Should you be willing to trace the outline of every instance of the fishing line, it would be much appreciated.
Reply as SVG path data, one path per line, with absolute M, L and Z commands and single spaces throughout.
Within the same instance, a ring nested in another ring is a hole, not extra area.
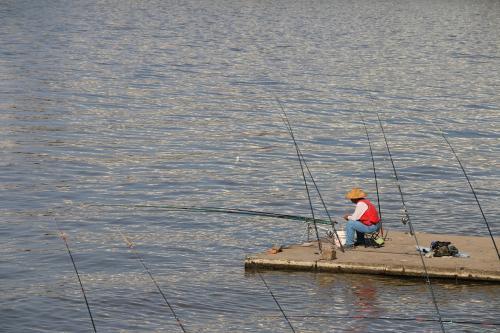
M 303 162 L 301 158 L 300 150 L 296 141 L 291 124 L 288 118 L 284 108 L 281 102 L 277 96 L 274 96 L 280 107 L 282 112 L 281 118 L 289 133 L 293 141 L 301 170 L 308 199 L 313 220 L 314 222 L 315 218 L 314 210 L 313 206 L 307 181 L 304 170 Z M 319 251 L 322 252 L 322 248 L 316 223 L 313 223 L 315 231 L 318 244 Z
M 170 310 L 181 330 L 185 333 L 186 331 L 179 318 L 176 314 L 172 306 L 168 300 L 165 294 L 161 288 L 148 267 L 139 252 L 135 248 L 134 244 L 127 236 L 122 233 L 120 229 L 117 229 L 120 234 L 130 250 L 131 250 L 142 265 L 152 281 L 163 298 L 166 304 Z
M 295 330 L 290 321 L 288 317 L 284 311 L 282 307 L 275 296 L 271 289 L 263 277 L 259 270 L 256 270 L 256 271 L 261 279 L 277 305 L 282 314 L 292 331 L 295 333 Z
M 435 125 L 434 125 L 439 131 L 443 138 L 446 142 L 450 148 L 458 163 L 463 172 L 464 175 L 468 183 L 476 201 L 487 228 L 495 249 L 499 260 L 500 260 L 500 254 L 489 224 L 484 213 L 480 203 L 477 196 L 475 189 L 474 189 L 466 171 L 454 149 L 450 142 L 441 129 Z
M 89 315 L 93 329 L 95 333 L 97 332 L 94 320 L 86 294 L 81 278 L 74 259 L 70 248 L 67 240 L 67 236 L 62 230 L 59 225 L 57 221 L 57 219 L 54 215 L 53 219 L 55 223 L 61 238 L 64 242 L 68 253 L 70 258 L 75 272 L 79 282 L 80 286 Z
M 387 149 L 394 172 L 394 176 L 396 179 L 397 186 L 399 190 L 401 197 L 402 204 L 403 206 L 407 224 L 408 224 L 410 230 L 410 234 L 412 235 L 418 248 L 420 247 L 416 234 L 414 232 L 404 200 L 403 193 L 400 186 L 395 166 L 389 146 L 382 123 L 379 115 L 377 112 L 377 116 Z M 426 282 L 430 290 L 431 296 L 436 312 L 438 316 L 442 331 L 445 332 L 444 326 L 433 288 L 430 279 L 426 265 L 421 251 L 418 251 L 424 271 L 425 275 Z
M 382 220 L 382 214 L 380 200 L 379 190 L 377 176 L 375 165 L 374 155 L 373 152 L 371 142 L 368 131 L 365 121 L 361 112 L 359 112 L 360 117 L 363 125 L 368 143 L 371 156 L 373 172 L 374 174 L 374 179 L 376 188 L 378 211 L 380 219 Z M 383 236 L 383 230 L 381 224 L 381 233 Z

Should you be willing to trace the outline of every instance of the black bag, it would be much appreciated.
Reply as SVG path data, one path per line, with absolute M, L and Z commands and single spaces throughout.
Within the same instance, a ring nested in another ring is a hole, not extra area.
M 450 253 L 451 256 L 457 256 L 459 253 L 458 247 L 457 249 L 453 244 L 450 245 L 448 245 L 448 249 Z
M 431 242 L 431 249 L 433 253 L 433 257 L 451 256 L 455 256 L 459 253 L 458 249 L 453 245 L 451 245 L 451 242 L 436 241 L 432 241 L 434 242 Z

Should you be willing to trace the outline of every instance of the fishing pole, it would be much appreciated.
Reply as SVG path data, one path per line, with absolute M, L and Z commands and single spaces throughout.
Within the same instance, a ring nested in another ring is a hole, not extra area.
M 68 237 L 62 230 L 59 225 L 57 221 L 57 219 L 54 215 L 53 219 L 55 223 L 59 233 L 60 237 L 64 242 L 69 256 L 70 258 L 79 283 L 80 287 L 89 315 L 94 333 L 96 333 L 97 332 L 94 320 L 86 294 L 80 275 L 78 270 L 71 250 L 68 243 L 67 238 Z
M 295 330 L 289 319 L 289 318 L 286 314 L 269 286 L 266 281 L 263 277 L 259 270 L 256 270 L 258 274 L 261 279 L 274 300 L 283 316 L 291 329 L 294 333 L 295 333 Z
M 165 304 L 167 305 L 181 330 L 185 333 L 186 331 L 179 318 L 175 312 L 174 309 L 156 280 L 140 254 L 135 248 L 134 243 L 127 236 L 122 233 L 120 229 L 117 229 L 120 234 L 130 250 L 133 252 L 136 257 L 140 262 L 154 284 L 164 300 Z
M 394 177 L 395 178 L 397 187 L 400 194 L 404 214 L 402 218 L 402 223 L 404 224 L 408 224 L 410 233 L 412 235 L 414 235 L 414 232 L 413 227 L 411 223 L 410 218 L 405 202 L 403 193 L 400 184 L 398 176 L 392 156 L 386 136 L 385 131 L 380 118 L 379 114 L 377 112 L 377 116 L 380 127 L 383 134 L 383 136 L 386 146 L 389 157 L 392 165 Z
M 94 207 L 113 207 L 136 208 L 151 208 L 169 211 L 184 211 L 191 212 L 214 213 L 234 214 L 241 215 L 259 216 L 272 218 L 276 218 L 299 221 L 306 223 L 312 223 L 314 222 L 318 224 L 330 225 L 331 221 L 327 220 L 315 218 L 314 220 L 310 217 L 295 215 L 275 213 L 242 209 L 218 207 L 208 207 L 186 206 L 164 205 L 138 204 L 131 205 L 123 204 L 92 204 L 88 203 L 83 206 Z
M 341 251 L 344 252 L 344 246 L 342 243 L 335 227 L 336 221 L 332 220 L 332 218 L 321 193 L 319 189 L 318 185 L 315 180 L 304 156 L 298 144 L 294 146 L 299 156 L 300 154 L 299 160 L 301 160 L 304 165 L 315 188 L 319 198 L 329 220 L 333 230 L 333 233 L 337 239 L 340 246 Z M 287 117 L 285 125 L 287 128 L 289 133 L 293 136 L 292 127 Z M 286 115 L 284 108 L 279 99 L 275 97 L 283 112 Z
M 414 232 L 404 200 L 403 193 L 400 186 L 395 166 L 389 146 L 382 123 L 379 114 L 377 114 L 378 121 L 383 134 L 384 139 L 393 169 L 396 181 L 401 197 L 402 204 L 404 209 L 405 217 L 403 217 L 403 222 L 405 225 L 405 218 L 410 230 L 410 233 L 413 237 L 415 241 L 417 248 L 421 248 L 420 247 L 417 236 Z M 444 326 L 433 288 L 430 279 L 423 255 L 421 251 L 418 251 L 419 255 L 424 271 L 426 282 L 429 288 L 431 296 L 441 327 L 443 333 L 445 332 Z
M 307 170 L 310 177 L 316 189 L 320 199 L 328 217 L 334 233 L 340 245 L 342 252 L 344 252 L 344 248 L 341 242 L 335 227 L 335 223 L 332 219 L 325 204 L 318 187 L 306 162 L 304 157 L 301 152 L 294 135 L 292 127 L 287 115 L 285 109 L 277 95 L 271 91 L 271 93 L 277 102 L 280 107 L 282 114 L 281 118 L 285 125 L 294 143 L 298 159 L 302 172 L 302 176 L 306 190 L 313 220 L 313 223 L 320 252 L 322 251 L 321 244 L 319 237 L 318 230 L 315 217 L 314 210 L 311 199 L 306 177 L 305 176 L 303 162 Z M 266 58 L 261 54 L 262 59 L 266 62 Z M 309 228 L 308 230 L 308 236 L 309 234 Z
M 366 124 L 363 116 L 361 112 L 359 112 L 360 117 L 364 128 L 369 147 L 372 163 L 372 167 L 374 175 L 374 179 L 375 183 L 377 197 L 378 211 L 380 219 L 382 219 L 382 214 L 380 200 L 379 190 L 377 176 L 375 165 L 374 155 L 373 152 L 371 142 Z M 381 224 L 381 233 L 383 236 L 383 230 Z
M 341 251 L 344 252 L 344 248 L 342 243 L 338 235 L 335 225 L 337 222 L 333 220 L 328 210 L 325 202 L 322 195 L 309 167 L 305 158 L 299 146 L 296 144 L 296 149 L 300 157 L 299 157 L 303 163 L 313 184 L 315 188 L 322 205 L 326 213 L 332 227 L 333 233 L 337 239 L 340 246 Z M 290 124 L 288 118 L 286 118 L 288 124 L 287 128 L 289 129 L 289 133 L 293 135 Z M 278 99 L 277 99 L 281 107 L 283 111 L 284 109 L 281 104 Z
M 344 247 L 335 227 L 335 225 L 337 222 L 333 220 L 326 206 L 326 204 L 316 182 L 302 153 L 299 147 L 299 153 L 302 158 L 304 165 L 306 168 L 316 190 L 319 198 L 326 213 L 329 221 L 332 228 L 333 233 L 337 239 L 340 246 L 341 251 L 345 253 Z M 318 220 L 321 221 L 323 220 Z
M 487 220 L 478 198 L 476 192 L 462 163 L 450 142 L 441 129 L 434 124 L 434 125 L 439 131 L 443 138 L 450 148 L 458 163 L 467 181 L 476 201 L 487 228 L 495 249 L 499 260 L 500 260 L 500 254 L 492 232 L 489 224 Z
M 285 110 L 281 102 L 277 96 L 274 96 L 280 107 L 282 112 L 281 118 L 286 127 L 293 141 L 295 148 L 298 160 L 301 170 L 307 195 L 310 208 L 313 220 L 314 222 L 315 218 L 314 210 L 313 206 L 307 181 L 304 170 L 303 161 L 301 158 L 300 150 L 294 135 L 292 127 Z M 315 222 L 313 223 L 315 231 L 318 244 L 319 251 L 322 252 L 322 248 L 317 226 Z
M 166 304 L 170 310 L 183 332 L 187 332 L 186 331 L 179 318 L 176 314 L 173 307 L 168 300 L 165 294 L 162 290 L 151 272 L 145 263 L 143 258 L 135 248 L 134 243 L 125 235 L 124 235 L 120 229 L 117 229 L 120 234 L 127 245 L 138 259 L 139 260 L 151 279 L 162 296 Z M 294 333 L 295 333 L 295 330 L 283 309 L 281 305 L 265 280 L 261 273 L 257 270 L 258 275 L 263 282 L 269 292 L 277 305 L 283 316 Z M 175 207 L 178 208 L 187 208 L 185 207 Z M 194 211 L 201 211 L 198 209 Z

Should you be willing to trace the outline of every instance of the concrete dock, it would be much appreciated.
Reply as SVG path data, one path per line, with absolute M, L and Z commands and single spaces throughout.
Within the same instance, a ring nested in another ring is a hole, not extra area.
M 359 246 L 354 249 L 343 252 L 336 248 L 336 260 L 323 260 L 318 250 L 317 242 L 312 242 L 311 246 L 295 245 L 283 246 L 282 251 L 274 254 L 267 250 L 263 253 L 247 256 L 245 260 L 245 268 L 315 271 L 324 271 L 336 273 L 355 273 L 418 277 L 425 276 L 424 266 L 421 258 L 416 248 L 415 238 L 407 233 L 390 231 L 383 247 L 378 248 Z M 500 282 L 500 262 L 490 237 L 476 237 L 421 233 L 416 233 L 419 245 L 423 247 L 430 247 L 431 241 L 449 241 L 459 249 L 460 253 L 466 253 L 470 257 L 423 257 L 430 278 L 445 278 L 449 279 Z M 321 242 L 325 248 L 329 243 L 325 240 Z M 495 242 L 500 245 L 500 238 L 496 237 Z

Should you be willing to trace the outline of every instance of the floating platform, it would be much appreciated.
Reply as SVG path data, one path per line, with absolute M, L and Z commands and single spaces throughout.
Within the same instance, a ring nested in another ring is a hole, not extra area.
M 336 259 L 332 260 L 321 259 L 317 242 L 311 242 L 310 246 L 296 245 L 283 246 L 282 251 L 272 255 L 271 251 L 247 256 L 245 260 L 245 269 L 264 269 L 317 271 L 337 273 L 353 273 L 416 277 L 425 276 L 424 266 L 416 246 L 415 238 L 410 233 L 390 231 L 383 247 L 378 248 L 359 246 L 354 249 L 343 252 L 336 248 Z M 500 262 L 490 237 L 477 237 L 421 233 L 417 232 L 416 236 L 421 247 L 429 247 L 432 241 L 449 241 L 458 248 L 460 253 L 469 255 L 469 257 L 423 257 L 428 275 L 432 278 L 443 278 L 461 280 L 500 282 Z M 330 246 L 328 240 L 322 240 L 323 247 Z M 497 236 L 494 241 L 499 244 L 500 240 Z

